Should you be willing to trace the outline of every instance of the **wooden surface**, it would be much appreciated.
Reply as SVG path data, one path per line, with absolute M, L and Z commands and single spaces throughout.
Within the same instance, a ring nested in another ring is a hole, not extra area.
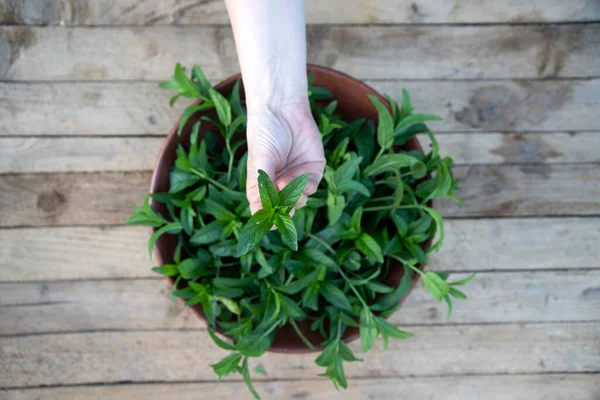
M 439 113 L 445 121 L 432 124 L 444 153 L 455 157 L 466 209 L 444 201 L 438 206 L 447 219 L 445 247 L 431 259 L 431 269 L 451 272 L 458 278 L 477 271 L 479 276 L 465 289 L 470 300 L 456 303 L 452 318 L 419 287 L 391 321 L 417 334 L 413 340 L 392 342 L 386 353 L 379 342 L 360 364 L 348 365 L 349 390 L 338 394 L 329 382 L 318 377 L 313 355 L 289 356 L 270 354 L 252 364 L 264 366 L 269 376 L 257 375 L 257 389 L 268 399 L 597 400 L 600 396 L 600 95 L 600 2 L 593 0 L 461 0 L 333 0 L 306 0 L 309 61 L 338 68 L 399 99 L 402 87 L 410 90 L 417 111 Z M 156 82 L 169 79 L 175 61 L 201 64 L 213 81 L 238 71 L 236 53 L 222 0 L 129 0 L 106 2 L 87 0 L 7 0 L 0 3 L 0 399 L 215 399 L 250 398 L 239 376 L 217 383 L 208 365 L 223 354 L 205 337 L 204 324 L 178 302 L 170 302 L 168 283 L 152 274 L 145 249 L 148 229 L 123 226 L 134 202 L 141 203 L 148 188 L 150 172 L 163 138 L 185 105 L 168 106 L 168 94 L 157 89 Z

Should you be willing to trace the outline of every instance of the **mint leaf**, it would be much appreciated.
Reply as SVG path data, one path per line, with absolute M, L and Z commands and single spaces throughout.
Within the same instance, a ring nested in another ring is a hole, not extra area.
M 190 243 L 194 245 L 200 245 L 209 244 L 214 242 L 223 238 L 226 224 L 220 221 L 214 221 L 197 230 L 196 230 L 190 239 Z
M 217 363 L 210 365 L 215 373 L 220 377 L 226 376 L 235 371 L 239 363 L 242 358 L 242 354 L 238 353 L 234 353 L 227 356 Z
M 369 97 L 377 110 L 378 114 L 377 141 L 380 147 L 384 150 L 389 149 L 393 144 L 394 136 L 394 132 L 393 119 L 385 105 L 378 100 L 375 96 L 368 94 Z
M 343 212 L 345 205 L 345 197 L 342 195 L 335 195 L 331 193 L 328 193 L 327 202 L 327 208 L 328 206 L 327 212 L 329 224 L 331 226 L 337 223 L 341 216 Z
M 328 302 L 341 309 L 347 310 L 351 310 L 351 305 L 343 291 L 334 285 L 328 282 L 324 281 L 321 286 L 320 292 L 325 298 Z
M 169 276 L 174 276 L 178 274 L 177 266 L 173 264 L 166 264 L 161 266 L 153 267 L 152 270 L 153 271 L 162 275 Z
M 245 226 L 241 230 L 237 248 L 236 256 L 238 258 L 247 253 L 256 246 L 269 231 L 273 224 L 270 211 L 260 210 L 253 215 Z
M 210 97 L 214 103 L 215 109 L 216 109 L 219 120 L 224 127 L 228 127 L 232 121 L 232 114 L 231 107 L 225 97 L 215 90 L 213 88 L 209 89 Z
M 355 242 L 356 247 L 365 255 L 370 258 L 380 263 L 383 263 L 383 255 L 382 250 L 378 243 L 370 235 L 366 233 L 362 233 L 359 237 Z
M 268 211 L 279 205 L 280 201 L 280 197 L 278 192 L 270 178 L 266 172 L 262 170 L 258 170 L 258 186 L 261 203 L 264 209 Z
M 255 399 L 260 400 L 260 396 L 259 395 L 256 391 L 254 387 L 250 376 L 248 364 L 248 357 L 245 357 L 243 363 L 242 369 L 242 373 L 244 380 L 245 383 Z
M 281 234 L 282 241 L 286 246 L 295 251 L 298 251 L 297 234 L 296 229 L 293 222 L 291 217 L 286 214 L 277 214 L 274 221 L 275 225 Z
M 308 182 L 309 174 L 305 173 L 294 179 L 279 192 L 280 206 L 288 210 L 294 207 L 304 191 Z
M 181 222 L 172 222 L 160 228 L 154 232 L 150 239 L 148 243 L 148 252 L 151 259 L 152 257 L 152 251 L 156 242 L 160 236 L 166 233 L 175 234 L 180 232 L 183 228 Z
M 374 344 L 377 337 L 378 333 L 377 327 L 375 326 L 374 317 L 370 310 L 366 307 L 363 307 L 360 314 L 360 336 L 361 346 L 364 353 L 370 350 Z
M 367 176 L 373 176 L 392 171 L 396 171 L 403 167 L 410 167 L 420 161 L 416 158 L 405 154 L 387 154 L 382 156 L 378 159 L 372 164 L 365 168 L 364 173 Z
M 235 346 L 231 344 L 226 342 L 219 338 L 210 326 L 208 326 L 207 329 L 209 335 L 215 344 L 219 347 L 225 350 L 236 350 Z

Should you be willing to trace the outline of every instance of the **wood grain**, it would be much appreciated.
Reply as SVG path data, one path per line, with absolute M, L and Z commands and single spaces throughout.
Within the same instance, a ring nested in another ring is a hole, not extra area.
M 165 279 L 151 280 L 85 281 L 26 283 L 10 283 L 0 284 L 0 332 L 11 335 L 50 332 L 67 332 L 111 329 L 120 330 L 143 329 L 204 328 L 205 324 L 179 301 L 173 303 L 170 298 L 170 288 Z M 401 326 L 453 323 L 468 324 L 514 322 L 588 321 L 600 319 L 597 311 L 600 307 L 599 287 L 596 283 L 600 282 L 600 271 L 595 271 L 479 273 L 473 281 L 461 289 L 469 296 L 468 301 L 455 301 L 452 317 L 448 320 L 445 304 L 438 305 L 427 291 L 420 284 L 411 294 L 402 309 L 391 317 L 392 322 Z M 451 280 L 464 279 L 468 274 L 452 274 Z
M 442 199 L 438 206 L 444 216 L 455 217 L 510 216 L 579 215 L 597 215 L 600 209 L 600 203 L 596 203 L 600 196 L 600 167 L 596 164 L 585 165 L 567 164 L 558 166 L 542 165 L 520 166 L 459 166 L 454 168 L 455 176 L 461 180 L 459 195 L 465 203 L 465 207 L 460 207 L 452 199 Z
M 391 26 L 309 26 L 307 32 L 308 62 L 333 67 L 360 79 L 491 79 L 553 77 L 583 78 L 600 76 L 600 58 L 597 50 L 600 45 L 600 24 L 576 25 L 479 26 L 457 27 L 448 26 L 419 27 Z M 171 27 L 167 26 L 94 28 L 32 27 L 0 27 L 0 49 L 6 47 L 9 54 L 0 69 L 2 80 L 168 80 L 172 74 L 175 60 L 187 67 L 199 62 L 210 80 L 219 80 L 239 71 L 233 36 L 230 27 Z
M 255 387 L 264 400 L 295 399 L 325 399 L 334 400 L 342 397 L 347 400 L 388 399 L 408 400 L 413 399 L 446 400 L 507 400 L 596 400 L 600 394 L 600 380 L 597 374 L 545 374 L 541 375 L 507 376 L 456 376 L 446 377 L 369 379 L 363 380 L 356 379 L 350 380 L 348 389 L 340 393 L 326 379 L 295 381 L 263 381 L 255 382 Z M 48 388 L 0 391 L 0 395 L 6 400 L 51 399 L 122 400 L 163 400 L 169 398 L 180 400 L 197 400 L 200 393 L 209 396 L 213 400 L 229 400 L 233 398 L 246 398 L 248 394 L 244 382 L 225 382 L 217 383 L 207 382 L 203 383 L 153 384 L 130 384 Z
M 600 227 L 600 218 L 531 218 L 527 219 L 507 219 L 449 220 L 445 222 L 446 237 L 443 249 L 431 256 L 430 267 L 435 270 L 458 271 L 569 269 L 600 267 L 600 248 L 596 245 Z M 146 254 L 146 243 L 149 237 L 148 229 L 142 227 L 61 227 L 55 228 L 29 228 L 0 230 L 0 282 L 104 278 L 134 278 L 157 277 L 149 268 L 153 265 Z
M 394 23 L 503 23 L 582 21 L 600 20 L 600 10 L 596 1 L 590 0 L 573 0 L 568 3 L 558 0 L 545 0 L 542 7 L 535 2 L 526 2 L 513 0 L 505 2 L 466 0 L 456 3 L 450 1 L 418 0 L 409 3 L 401 0 L 382 0 L 375 2 L 364 0 L 328 1 L 306 0 L 306 18 L 308 23 L 338 24 L 347 23 L 369 24 Z M 216 0 L 199 2 L 192 0 L 141 1 L 131 0 L 123 0 L 116 2 L 101 2 L 90 0 L 46 0 L 42 4 L 58 8 L 59 3 L 63 4 L 60 15 L 52 14 L 40 20 L 38 11 L 31 15 L 30 11 L 18 6 L 22 2 L 10 0 L 0 14 L 0 23 L 8 24 L 21 23 L 51 23 L 56 24 L 62 21 L 68 25 L 134 25 L 167 24 L 181 25 L 186 24 L 225 24 L 229 22 L 224 2 Z M 44 9 L 38 5 L 34 10 Z
M 595 164 L 569 164 L 556 166 L 548 165 L 486 165 L 458 166 L 454 168 L 455 175 L 462 180 L 459 194 L 467 205 L 463 209 L 451 200 L 440 200 L 438 207 L 445 217 L 500 217 L 566 215 L 597 215 L 600 205 L 600 168 Z M 122 224 L 130 216 L 132 204 L 143 202 L 149 188 L 150 172 L 105 172 L 98 173 L 21 174 L 15 175 L 0 175 L 0 226 L 6 227 L 23 226 L 44 226 Z
M 150 138 L 146 137 L 108 138 L 87 137 L 67 138 L 22 137 L 18 138 L 5 137 L 0 139 L 0 173 L 66 172 L 131 171 L 152 170 L 156 156 L 163 142 L 163 138 Z M 600 162 L 600 155 L 597 150 L 600 146 L 600 132 L 510 133 L 444 133 L 437 136 L 438 142 L 445 155 L 452 156 L 457 164 L 491 164 L 514 163 L 530 164 L 545 163 L 551 164 L 572 162 L 579 163 Z M 428 137 L 421 135 L 419 139 L 426 150 L 429 145 Z
M 514 81 L 374 81 L 366 82 L 400 100 L 402 88 L 406 88 L 412 95 L 416 112 L 434 113 L 443 117 L 445 121 L 430 124 L 431 129 L 437 132 L 492 131 L 560 131 L 597 130 L 596 118 L 600 88 L 600 79 L 584 80 Z M 166 134 L 177 119 L 185 106 L 183 101 L 172 109 L 168 105 L 169 93 L 158 89 L 155 83 L 145 82 L 101 83 L 66 82 L 58 83 L 13 83 L 0 83 L 0 135 L 109 135 Z
M 467 326 L 438 326 L 415 328 L 415 337 L 409 340 L 391 342 L 386 352 L 382 351 L 382 344 L 378 341 L 371 352 L 364 356 L 364 362 L 350 363 L 346 366 L 347 377 L 392 377 L 433 375 L 550 373 L 569 372 L 600 372 L 600 323 L 570 323 L 566 324 L 526 324 Z M 152 332 L 110 332 L 2 337 L 0 343 L 3 356 L 0 360 L 0 386 L 19 387 L 45 385 L 153 381 L 216 380 L 208 364 L 217 361 L 226 354 L 211 343 L 206 333 L 198 331 L 156 331 Z M 315 354 L 295 355 L 267 354 L 259 361 L 269 373 L 269 379 L 312 378 L 323 371 L 314 365 Z M 357 350 L 357 343 L 352 343 L 352 348 Z

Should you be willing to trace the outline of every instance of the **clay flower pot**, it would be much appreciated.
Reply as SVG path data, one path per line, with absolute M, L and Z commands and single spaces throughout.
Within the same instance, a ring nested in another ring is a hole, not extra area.
M 388 105 L 386 98 L 364 83 L 338 71 L 325 67 L 313 65 L 308 65 L 307 69 L 314 74 L 313 85 L 328 88 L 338 102 L 336 111 L 343 120 L 350 121 L 361 118 L 365 118 L 377 121 L 378 116 L 376 109 L 367 95 L 372 94 L 384 104 Z M 188 145 L 192 127 L 199 119 L 200 115 L 196 114 L 188 120 L 180 136 L 176 135 L 180 121 L 175 122 L 160 151 L 155 165 L 151 181 L 150 193 L 165 192 L 169 191 L 169 174 L 176 158 L 176 149 L 178 144 Z M 311 351 L 302 341 L 290 325 L 286 325 L 277 330 L 275 339 L 269 351 L 288 353 L 302 353 Z M 173 256 L 176 245 L 175 237 L 171 235 L 164 235 L 159 238 L 154 249 L 155 259 L 158 265 L 173 263 Z M 398 287 L 404 274 L 404 268 L 398 262 L 392 262 L 388 274 L 382 283 L 394 287 Z M 241 74 L 236 74 L 215 85 L 214 89 L 224 95 L 229 95 L 233 89 L 235 82 L 241 78 Z M 304 335 L 318 348 L 322 338 L 319 333 L 310 331 L 310 321 L 297 322 L 299 327 Z M 343 337 L 344 342 L 352 341 L 360 337 L 358 328 L 348 327 Z M 412 138 L 402 147 L 406 150 L 423 150 L 416 138 Z M 166 216 L 167 211 L 163 204 L 151 200 L 151 204 L 154 209 Z M 199 139 L 210 130 L 210 124 L 202 123 L 199 133 Z M 199 317 L 206 320 L 200 304 L 191 307 Z M 422 246 L 424 250 L 430 247 L 432 241 L 428 240 Z M 415 274 L 413 282 L 413 288 L 419 276 Z M 244 97 L 243 86 L 239 94 Z M 168 278 L 173 284 L 174 279 Z

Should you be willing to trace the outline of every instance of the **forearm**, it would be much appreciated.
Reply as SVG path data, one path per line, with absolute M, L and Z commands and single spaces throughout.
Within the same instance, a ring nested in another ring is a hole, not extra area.
M 307 101 L 306 54 L 306 43 L 304 5 L 303 0 L 225 0 L 233 29 L 246 95 L 248 111 L 251 115 L 260 113 L 266 108 L 275 107 Z

